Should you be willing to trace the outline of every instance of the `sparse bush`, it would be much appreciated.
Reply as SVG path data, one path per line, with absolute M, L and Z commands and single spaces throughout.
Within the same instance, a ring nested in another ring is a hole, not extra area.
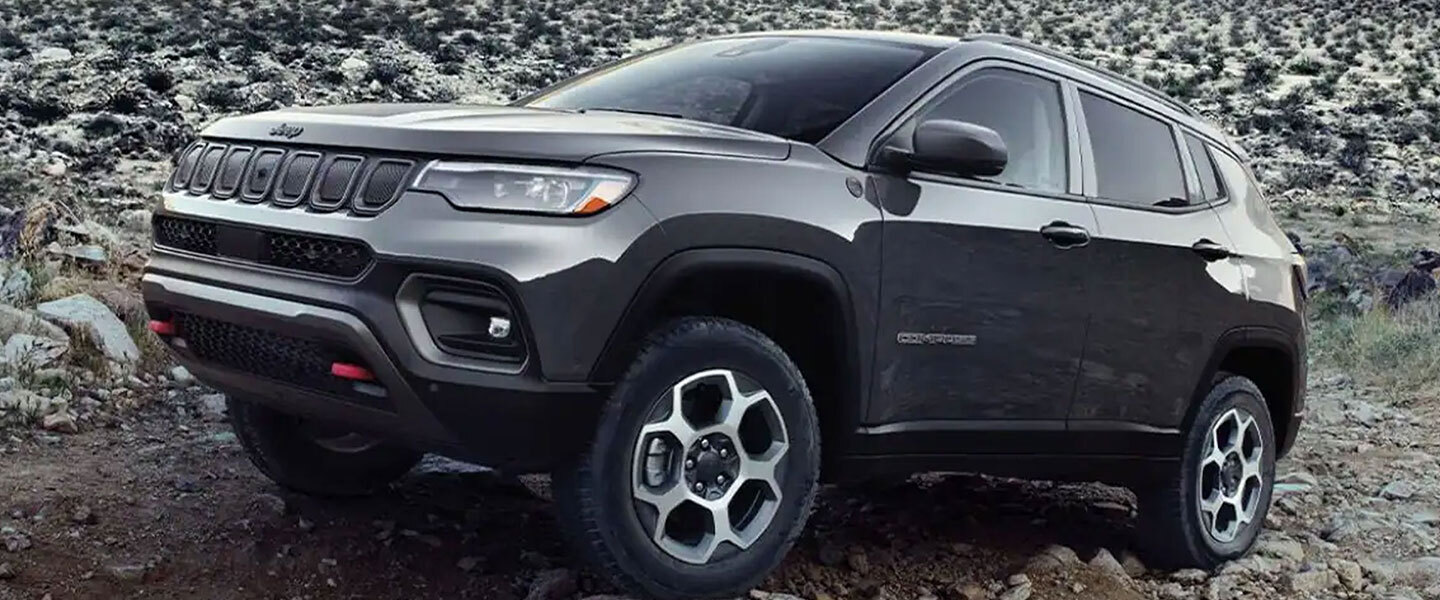
M 1314 323 L 1312 345 L 1316 360 L 1332 365 L 1360 380 L 1399 395 L 1440 393 L 1440 300 L 1432 297 L 1411 303 L 1392 313 L 1383 307 L 1360 313 L 1344 313 L 1329 319 L 1319 319 Z M 1327 301 L 1321 300 L 1311 310 L 1323 310 Z

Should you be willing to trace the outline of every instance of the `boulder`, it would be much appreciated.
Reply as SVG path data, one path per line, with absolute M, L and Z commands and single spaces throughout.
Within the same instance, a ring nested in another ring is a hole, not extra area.
M 102 303 L 89 295 L 77 294 L 69 297 L 40 304 L 36 310 L 41 316 L 73 330 L 84 331 L 102 352 L 108 358 L 124 365 L 133 365 L 140 357 L 140 350 L 131 337 L 124 323 Z
M 68 343 L 70 338 L 64 329 L 49 322 L 30 312 L 8 305 L 0 304 L 0 336 L 8 340 L 9 336 L 18 333 L 26 333 L 44 337 Z
M 68 350 L 68 343 L 24 333 L 12 334 L 0 350 L 0 364 L 11 370 L 31 371 L 48 367 Z

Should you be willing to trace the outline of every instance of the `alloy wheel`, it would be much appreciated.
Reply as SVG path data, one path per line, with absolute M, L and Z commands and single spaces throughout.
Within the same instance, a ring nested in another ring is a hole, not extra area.
M 1245 409 L 1236 407 L 1225 412 L 1211 424 L 1207 437 L 1206 453 L 1201 457 L 1198 481 L 1197 507 L 1202 525 L 1213 541 L 1224 544 L 1233 542 L 1256 518 L 1265 483 L 1262 465 L 1265 441 L 1255 417 Z

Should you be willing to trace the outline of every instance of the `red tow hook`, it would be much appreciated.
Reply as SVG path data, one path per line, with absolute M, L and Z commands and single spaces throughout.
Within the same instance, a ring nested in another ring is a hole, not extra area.
M 155 320 L 148 321 L 148 329 L 156 334 L 164 336 L 172 336 L 176 335 L 176 328 L 173 322 L 169 321 Z
M 361 366 L 353 364 L 340 362 L 332 363 L 330 371 L 332 375 L 349 380 L 369 382 L 375 380 L 374 374 L 367 369 Z

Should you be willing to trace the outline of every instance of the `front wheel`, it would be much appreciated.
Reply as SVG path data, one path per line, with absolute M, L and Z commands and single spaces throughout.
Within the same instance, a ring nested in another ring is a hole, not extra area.
M 1222 374 L 1201 403 L 1186 435 L 1181 465 L 1175 476 L 1149 489 L 1139 490 L 1140 518 L 1137 530 L 1138 542 L 1154 565 L 1169 568 L 1196 567 L 1208 569 L 1246 554 L 1254 546 L 1269 507 L 1275 478 L 1276 438 L 1269 412 L 1259 389 L 1248 378 Z
M 807 387 L 797 368 L 777 345 L 755 329 L 736 322 L 714 318 L 686 318 L 653 334 L 607 403 L 593 444 L 573 466 L 555 474 L 556 496 L 561 522 L 584 557 L 626 591 L 652 598 L 736 597 L 755 586 L 782 560 L 802 530 L 814 501 L 820 462 L 817 418 Z

